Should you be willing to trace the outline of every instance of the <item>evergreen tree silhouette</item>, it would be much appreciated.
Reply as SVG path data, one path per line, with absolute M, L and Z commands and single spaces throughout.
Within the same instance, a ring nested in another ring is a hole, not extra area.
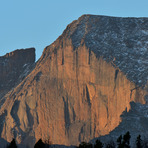
M 142 148 L 142 144 L 141 135 L 138 135 L 137 139 L 136 140 L 136 148 Z
M 130 148 L 130 141 L 131 135 L 130 137 L 130 132 L 128 131 L 123 137 L 123 146 L 126 148 Z
M 121 135 L 117 138 L 117 142 L 118 148 L 123 148 L 122 137 L 122 135 Z
M 41 139 L 37 140 L 39 141 L 34 145 L 34 148 L 45 148 L 45 144 L 43 143 Z
M 8 144 L 7 148 L 17 148 L 17 146 L 14 138 L 9 145 Z
M 97 138 L 95 145 L 94 143 L 94 148 L 103 148 L 103 143 L 99 140 Z

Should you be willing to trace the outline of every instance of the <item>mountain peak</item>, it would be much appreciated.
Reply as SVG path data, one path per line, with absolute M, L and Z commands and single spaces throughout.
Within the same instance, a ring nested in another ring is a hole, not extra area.
M 74 21 L 70 24 L 67 27 L 63 33 L 60 37 L 61 39 L 66 38 L 72 41 L 72 44 L 76 50 L 80 46 L 82 41 L 86 46 L 89 49 L 95 53 L 97 57 L 103 57 L 106 61 L 111 62 L 124 72 L 130 80 L 140 86 L 147 83 L 148 77 L 147 79 L 148 72 L 146 69 L 148 61 L 147 62 L 148 56 L 147 48 L 148 46 L 147 38 L 148 32 L 148 18 L 142 18 L 118 17 L 91 15 L 82 15 L 79 19 Z M 130 68 L 133 71 L 129 71 Z
M 52 141 L 53 144 L 78 145 L 79 142 L 86 141 L 107 134 L 118 126 L 121 121 L 120 115 L 125 111 L 130 111 L 130 101 L 145 103 L 145 97 L 146 92 L 140 87 L 146 83 L 148 73 L 147 69 L 148 63 L 147 43 L 148 27 L 147 25 L 148 19 L 142 18 L 123 18 L 88 15 L 83 15 L 77 20 L 68 25 L 62 35 L 53 43 L 45 48 L 43 55 L 28 75 L 4 97 L 1 100 L 3 104 L 0 109 L 0 120 L 1 124 L 0 129 L 0 134 L 2 138 L 10 142 L 14 137 L 19 144 L 26 145 L 33 147 L 33 144 L 41 138 L 46 141 Z
M 26 49 L 18 49 L 12 52 L 8 53 L 5 55 L 0 57 L 0 98 L 13 87 L 14 87 L 19 80 L 20 75 L 24 72 L 26 68 L 27 68 L 33 64 L 35 63 L 35 48 L 28 48 Z
M 23 55 L 24 59 L 26 59 L 27 57 L 26 57 L 27 55 L 29 55 L 29 54 L 33 54 L 33 56 L 32 56 L 32 62 L 34 62 L 35 61 L 35 48 L 34 47 L 31 47 L 31 48 L 26 48 L 26 49 L 17 49 L 9 53 L 6 53 L 6 55 L 2 56 L 0 58 L 3 58 L 3 57 L 9 58 L 13 56 L 17 56 L 20 57 L 20 56 L 22 57 Z M 26 55 L 26 56 L 25 56 Z M 31 60 L 31 59 L 30 60 Z

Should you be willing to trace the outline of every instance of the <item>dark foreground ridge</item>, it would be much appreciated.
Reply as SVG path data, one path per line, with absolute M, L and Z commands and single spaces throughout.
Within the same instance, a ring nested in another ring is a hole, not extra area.
M 82 142 L 78 145 L 80 146 L 73 146 L 57 145 L 52 145 L 52 143 L 44 142 L 43 143 L 42 139 L 39 139 L 34 146 L 34 148 L 147 148 L 148 144 L 148 140 L 146 139 L 142 139 L 141 135 L 138 135 L 135 140 L 134 138 L 134 143 L 132 143 L 132 146 L 130 141 L 131 137 L 130 133 L 129 131 L 124 134 L 125 135 L 120 135 L 117 139 L 113 139 L 106 142 L 104 142 L 99 139 L 96 140 L 94 144 L 89 142 Z M 5 148 L 17 148 L 17 145 L 14 138 L 9 145 Z

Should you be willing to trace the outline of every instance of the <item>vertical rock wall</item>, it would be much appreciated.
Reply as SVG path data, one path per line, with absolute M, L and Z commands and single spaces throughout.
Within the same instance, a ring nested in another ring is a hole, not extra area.
M 4 113 L 5 109 L 7 111 L 7 115 L 5 115 L 5 121 L 1 128 L 1 136 L 8 141 L 11 141 L 12 137 L 15 137 L 19 143 L 25 143 L 33 145 L 35 141 L 41 138 L 44 140 L 50 139 L 53 144 L 61 144 L 70 145 L 77 144 L 82 141 L 87 141 L 98 136 L 107 134 L 119 125 L 122 112 L 130 109 L 130 102 L 132 101 L 144 103 L 144 91 L 140 89 L 136 88 L 135 84 L 129 81 L 123 73 L 112 65 L 112 63 L 108 63 L 101 58 L 98 59 L 92 51 L 90 52 L 84 44 L 78 47 L 80 48 L 74 50 L 70 40 L 66 40 L 60 44 L 56 43 L 46 48 L 46 54 L 41 57 L 35 68 L 26 78 L 23 82 L 18 85 L 10 95 L 8 95 L 6 101 L 0 111 Z

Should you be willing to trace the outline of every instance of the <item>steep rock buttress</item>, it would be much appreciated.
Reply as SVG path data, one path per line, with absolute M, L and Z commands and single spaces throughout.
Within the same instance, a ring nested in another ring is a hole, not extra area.
M 147 18 L 119 18 L 99 16 L 84 15 L 76 21 L 72 22 L 58 39 L 52 44 L 44 49 L 43 55 L 37 63 L 33 71 L 12 91 L 4 97 L 5 101 L 0 110 L 0 119 L 4 121 L 1 125 L 0 130 L 1 138 L 2 138 L 10 142 L 14 136 L 18 143 L 32 145 L 40 138 L 44 140 L 50 139 L 53 144 L 59 144 L 72 145 L 77 144 L 82 141 L 87 141 L 96 137 L 107 134 L 119 125 L 122 112 L 130 109 L 130 102 L 133 101 L 143 103 L 145 103 L 144 96 L 146 93 L 143 88 L 147 81 L 146 74 L 146 59 L 143 55 L 147 53 L 144 48 L 147 48 L 146 27 Z M 136 66 L 138 56 L 137 58 L 138 51 L 140 60 Z M 137 39 L 139 43 L 137 48 Z M 135 75 L 136 69 L 138 75 Z M 143 69 L 139 69 L 141 65 Z

